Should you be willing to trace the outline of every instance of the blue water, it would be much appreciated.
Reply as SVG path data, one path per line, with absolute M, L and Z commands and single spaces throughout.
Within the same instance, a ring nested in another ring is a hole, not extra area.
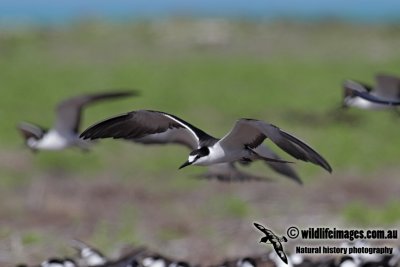
M 200 0 L 196 1 L 188 0 L 0 0 L 0 24 L 63 24 L 89 17 L 96 17 L 116 21 L 144 19 L 161 19 L 173 16 L 220 17 L 270 20 L 284 18 L 307 20 L 331 19 L 333 18 L 347 21 L 371 23 L 400 23 L 400 0 L 291 0 Z

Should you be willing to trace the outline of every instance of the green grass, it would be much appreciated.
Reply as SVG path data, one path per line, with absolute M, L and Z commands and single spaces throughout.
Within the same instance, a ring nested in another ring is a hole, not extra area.
M 1 43 L 6 48 L 0 65 L 2 96 L 0 100 L 0 115 L 3 119 L 0 135 L 0 145 L 6 150 L 16 150 L 22 141 L 15 134 L 15 126 L 19 121 L 26 120 L 46 126 L 50 126 L 55 115 L 50 112 L 58 101 L 66 97 L 85 92 L 90 92 L 112 88 L 138 88 L 143 93 L 141 97 L 112 102 L 91 107 L 85 112 L 84 127 L 109 116 L 140 108 L 164 110 L 182 117 L 217 136 L 222 136 L 238 117 L 253 117 L 272 122 L 307 141 L 325 156 L 337 171 L 353 168 L 370 171 L 395 164 L 398 156 L 397 132 L 391 128 L 398 118 L 387 112 L 360 112 L 351 110 L 347 112 L 362 118 L 362 123 L 351 125 L 333 121 L 329 124 L 288 120 L 290 110 L 295 115 L 306 113 L 323 120 L 326 113 L 340 102 L 341 83 L 346 77 L 371 82 L 375 73 L 380 71 L 396 73 L 400 51 L 394 47 L 400 42 L 400 36 L 390 27 L 373 27 L 367 31 L 362 26 L 324 25 L 319 26 L 283 24 L 271 25 L 253 25 L 253 32 L 230 24 L 233 41 L 224 48 L 199 49 L 192 43 L 166 43 L 161 31 L 154 33 L 154 27 L 148 24 L 128 26 L 106 26 L 87 23 L 62 30 L 49 29 L 6 34 Z M 105 153 L 81 156 L 76 150 L 59 155 L 45 152 L 35 159 L 38 167 L 74 169 L 99 168 L 104 162 Z M 182 160 L 168 159 L 165 164 L 162 155 L 157 166 L 178 165 Z M 317 174 L 321 170 L 301 164 L 305 173 Z M 109 150 L 116 152 L 121 148 L 110 145 Z M 148 161 L 147 157 L 142 161 L 138 159 L 140 165 Z M 366 35 L 358 34 L 354 36 L 359 30 Z M 381 140 L 390 140 L 387 145 Z M 252 25 L 246 25 L 247 29 L 252 29 Z M 190 33 L 183 34 L 180 40 Z
M 392 226 L 397 224 L 400 220 L 400 204 L 399 200 L 393 200 L 383 205 L 373 206 L 364 204 L 360 202 L 355 201 L 349 204 L 342 212 L 344 217 L 348 223 L 359 225 L 368 226 Z

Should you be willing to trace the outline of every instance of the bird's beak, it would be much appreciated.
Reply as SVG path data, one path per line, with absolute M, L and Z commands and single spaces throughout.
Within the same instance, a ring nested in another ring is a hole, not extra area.
M 178 168 L 181 169 L 192 164 L 192 162 L 187 161 L 183 163 L 183 164 Z

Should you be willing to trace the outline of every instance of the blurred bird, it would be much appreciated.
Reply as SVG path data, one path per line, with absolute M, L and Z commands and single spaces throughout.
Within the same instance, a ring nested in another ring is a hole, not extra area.
M 91 246 L 90 246 L 82 241 L 75 239 L 71 241 L 71 243 L 72 247 L 76 249 L 78 251 L 79 261 L 84 265 L 88 267 L 94 266 L 103 265 L 108 261 L 106 257 L 98 250 Z
M 253 255 L 239 258 L 231 259 L 227 259 L 225 260 L 221 263 L 214 265 L 208 266 L 211 267 L 276 267 L 275 264 L 270 258 L 268 253 L 263 253 L 265 254 L 257 255 Z
M 62 259 L 58 258 L 52 258 L 45 261 L 40 264 L 40 267 L 77 267 L 77 265 L 74 260 L 67 258 Z
M 140 262 L 143 267 L 167 267 L 172 263 L 171 260 L 167 259 L 166 258 L 159 255 L 154 255 L 150 256 L 143 258 L 141 262 Z
M 267 153 L 262 145 L 263 141 L 268 138 L 283 150 L 297 159 L 313 163 L 320 166 L 331 173 L 332 169 L 328 162 L 319 154 L 309 146 L 300 140 L 286 132 L 271 124 L 252 119 L 239 119 L 234 126 L 232 130 L 221 139 L 214 138 L 200 129 L 181 119 L 173 115 L 159 111 L 143 110 L 138 110 L 121 115 L 105 120 L 90 127 L 83 132 L 79 137 L 92 140 L 100 138 L 121 138 L 131 140 L 142 138 L 145 139 L 158 134 L 159 139 L 166 138 L 171 134 L 174 137 L 182 134 L 187 141 L 184 142 L 190 142 L 190 148 L 196 147 L 189 155 L 188 160 L 179 167 L 180 169 L 190 165 L 209 165 L 234 162 L 238 161 L 249 162 L 260 159 L 265 161 L 277 163 L 288 163 L 290 162 L 275 158 L 269 153 Z
M 175 260 L 155 252 L 152 252 L 148 250 L 146 250 L 137 257 L 138 262 L 141 267 L 188 267 L 192 266 L 188 262 L 180 260 Z
M 139 262 L 140 262 L 144 252 L 145 253 L 148 252 L 147 248 L 143 247 L 137 247 L 139 248 L 135 248 L 127 253 L 126 252 L 123 256 L 116 260 L 108 261 L 105 263 L 101 265 L 97 265 L 97 267 L 135 267 L 141 266 Z
M 68 147 L 75 146 L 87 150 L 89 147 L 89 143 L 78 138 L 79 130 L 83 108 L 87 105 L 100 101 L 137 95 L 136 91 L 119 91 L 114 92 L 108 92 L 82 95 L 73 97 L 65 100 L 59 103 L 56 108 L 56 119 L 54 127 L 48 130 L 39 126 L 24 122 L 20 123 L 17 128 L 21 133 L 25 140 L 25 144 L 33 151 L 42 150 L 62 150 Z
M 241 182 L 260 181 L 264 181 L 269 182 L 274 181 L 267 177 L 263 177 L 255 175 L 242 171 L 237 168 L 236 162 L 231 162 L 229 163 L 220 163 L 211 165 L 207 167 L 207 171 L 196 176 L 197 179 L 215 180 L 222 182 Z M 294 179 L 299 183 L 302 183 L 299 177 L 298 179 Z M 287 168 L 291 168 L 288 165 Z
M 343 84 L 344 93 L 343 96 L 343 107 L 355 107 L 363 109 L 381 109 L 390 108 L 393 106 L 400 105 L 400 78 L 394 76 L 383 74 L 379 74 L 375 76 L 376 84 L 373 88 L 368 85 L 350 80 L 346 80 Z

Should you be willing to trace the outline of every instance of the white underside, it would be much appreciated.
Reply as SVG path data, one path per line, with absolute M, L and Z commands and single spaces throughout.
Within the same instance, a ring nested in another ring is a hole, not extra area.
M 348 100 L 346 104 L 349 106 L 356 107 L 362 109 L 384 109 L 391 108 L 391 106 L 377 103 L 375 103 L 359 97 L 355 97 L 353 98 Z
M 84 147 L 89 146 L 89 143 L 80 139 L 79 136 L 72 132 L 70 133 L 60 133 L 54 130 L 51 130 L 45 134 L 41 140 L 28 139 L 28 146 L 35 149 L 42 150 L 61 150 L 71 146 L 75 146 Z
M 102 265 L 106 263 L 106 260 L 100 255 L 94 251 L 90 248 L 85 248 L 81 250 L 82 258 L 84 258 L 84 259 L 87 266 L 93 266 Z
M 166 262 L 162 259 L 154 259 L 150 257 L 148 258 L 143 259 L 142 264 L 145 267 L 166 267 Z
M 44 262 L 42 262 L 40 266 L 43 267 L 64 267 L 64 264 L 60 263 L 50 263 L 46 261 Z
M 219 143 L 218 141 L 215 145 L 209 148 L 210 152 L 208 156 L 202 157 L 193 163 L 193 165 L 199 165 L 204 166 L 228 162 L 233 162 L 241 159 L 245 157 L 250 158 L 254 157 L 254 153 L 253 156 L 249 151 L 245 149 L 235 150 L 231 150 L 227 151 L 222 148 Z

